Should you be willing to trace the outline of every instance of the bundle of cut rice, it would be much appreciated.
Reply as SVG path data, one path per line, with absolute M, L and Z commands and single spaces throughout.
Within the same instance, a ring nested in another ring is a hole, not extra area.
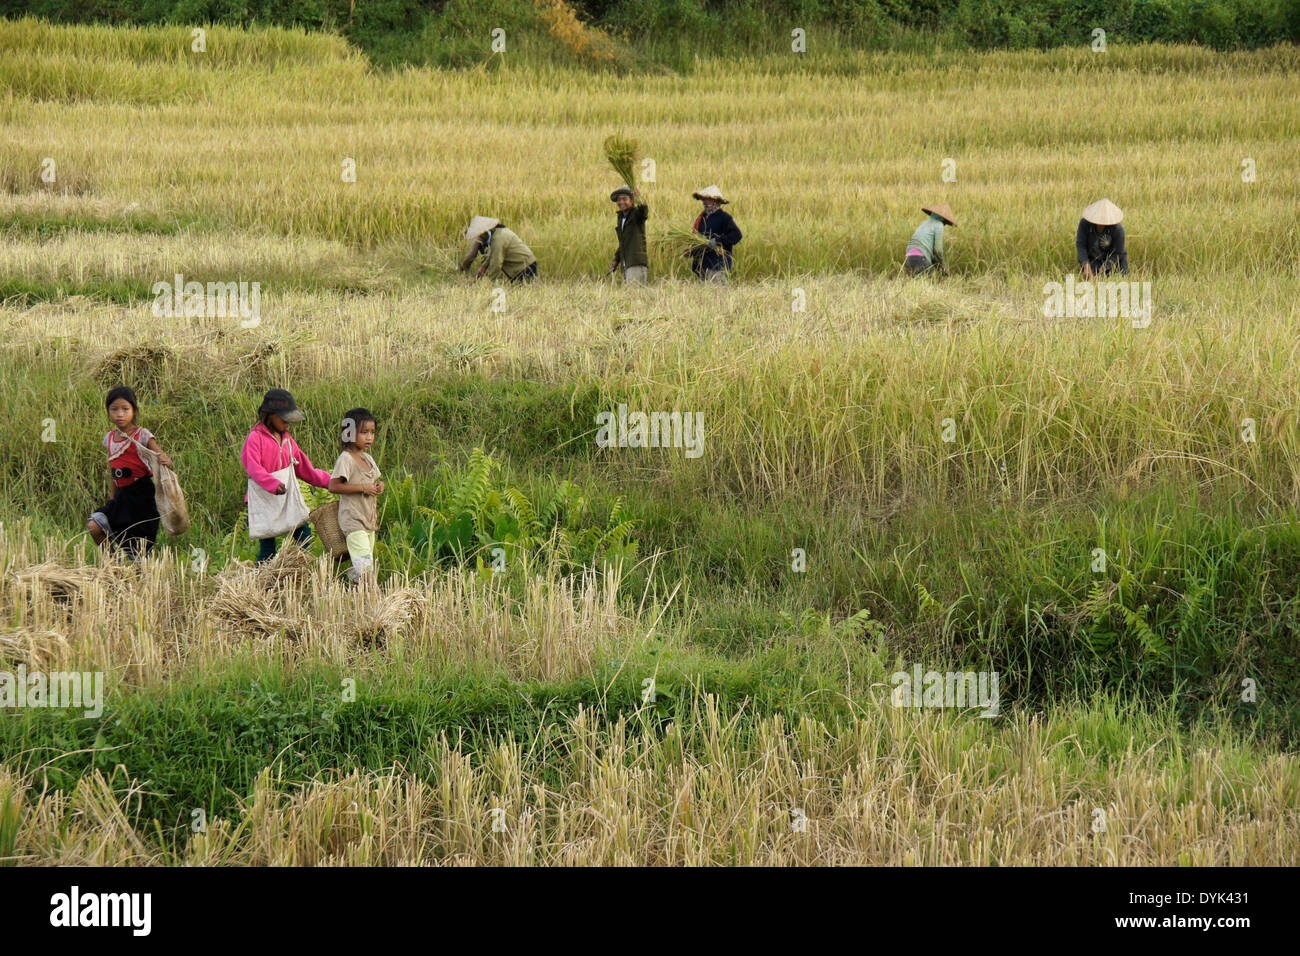
M 53 630 L 28 627 L 8 627 L 0 631 L 0 661 L 19 663 L 38 670 L 50 670 L 52 663 L 62 663 L 68 658 L 69 642 L 65 636 Z
M 709 240 L 695 231 L 678 227 L 670 227 L 661 234 L 658 241 L 670 256 L 690 256 L 698 254 L 709 246 Z
M 232 575 L 219 583 L 217 592 L 207 609 L 210 620 L 220 632 L 237 637 L 265 638 L 279 633 L 297 640 L 304 623 L 284 613 L 279 600 L 256 583 L 256 575 L 246 572 L 241 575 Z
M 296 542 L 291 540 L 283 545 L 272 558 L 255 566 L 259 586 L 269 589 L 289 585 L 305 585 L 310 579 L 316 566 L 316 559 L 309 551 Z
M 231 562 L 217 577 L 217 591 L 206 612 L 220 631 L 238 636 L 264 638 L 280 633 L 295 640 L 302 636 L 309 622 L 298 616 L 291 616 L 286 609 L 286 593 L 307 586 L 317 563 L 309 552 L 295 543 L 286 543 L 271 560 L 252 566 L 240 561 Z
M 604 150 L 607 160 L 629 188 L 635 188 L 634 179 L 634 172 L 638 159 L 638 142 L 625 137 L 620 133 L 616 133 L 607 137 L 604 141 Z
M 78 597 L 85 588 L 92 584 L 102 585 L 106 591 L 118 595 L 125 593 L 128 583 L 134 576 L 134 567 L 117 560 L 110 560 L 101 565 L 89 565 L 69 568 L 60 566 L 51 559 L 14 573 L 14 578 L 29 587 L 33 592 L 48 591 L 54 600 L 66 602 Z
M 356 638 L 363 643 L 384 643 L 388 637 L 398 634 L 412 623 L 418 626 L 426 599 L 421 592 L 411 587 L 400 587 L 390 591 L 365 590 L 357 593 L 357 603 L 352 628 Z
M 169 368 L 174 366 L 175 352 L 165 345 L 140 344 L 120 348 L 100 360 L 92 372 L 98 381 L 109 387 L 123 382 L 130 383 L 138 394 L 157 393 L 168 382 Z

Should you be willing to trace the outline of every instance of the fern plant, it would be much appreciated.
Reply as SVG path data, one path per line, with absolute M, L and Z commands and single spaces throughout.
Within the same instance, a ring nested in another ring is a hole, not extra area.
M 831 637 L 841 639 L 851 639 L 866 635 L 877 639 L 885 637 L 885 625 L 880 621 L 872 617 L 870 610 L 863 609 L 832 624 L 830 612 L 819 612 L 812 608 L 807 608 L 797 616 L 785 611 L 779 612 L 778 618 L 788 629 L 801 636 L 808 637 Z
M 316 487 L 308 484 L 299 479 L 299 485 L 309 511 L 327 503 L 337 497 L 325 488 Z
M 566 479 L 550 495 L 536 501 L 519 487 L 498 487 L 499 462 L 480 448 L 473 452 L 462 473 L 433 495 L 434 504 L 417 506 L 408 537 L 412 548 L 423 551 L 431 562 L 453 560 L 490 570 L 500 548 L 504 553 L 507 567 L 516 565 L 523 554 L 559 564 L 563 571 L 572 571 L 595 562 L 635 561 L 637 520 L 627 513 L 622 498 L 615 502 L 605 523 L 592 523 L 585 495 Z

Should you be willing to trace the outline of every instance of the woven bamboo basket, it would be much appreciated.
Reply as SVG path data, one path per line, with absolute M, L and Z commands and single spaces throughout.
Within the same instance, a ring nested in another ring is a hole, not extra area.
M 310 512 L 309 519 L 313 528 L 320 537 L 327 551 L 334 557 L 346 557 L 348 553 L 346 537 L 341 531 L 338 518 L 339 502 L 335 500 L 322 505 Z

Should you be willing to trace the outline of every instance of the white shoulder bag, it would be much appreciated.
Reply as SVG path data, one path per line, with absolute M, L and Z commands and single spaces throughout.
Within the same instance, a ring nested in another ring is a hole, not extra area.
M 286 494 L 278 495 L 268 492 L 250 478 L 248 482 L 248 528 L 250 537 L 255 540 L 278 537 L 290 533 L 308 520 L 309 510 L 303 496 L 294 471 L 292 459 L 287 466 L 270 474 L 285 486 Z

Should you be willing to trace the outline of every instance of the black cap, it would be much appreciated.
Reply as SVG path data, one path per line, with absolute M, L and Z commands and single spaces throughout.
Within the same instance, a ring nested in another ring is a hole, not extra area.
M 292 395 L 288 390 L 279 388 L 271 388 L 265 394 L 259 412 L 276 414 L 287 423 L 295 423 L 305 420 L 305 416 L 298 408 Z
M 621 186 L 613 191 L 610 195 L 610 200 L 615 202 L 620 195 L 625 195 L 631 198 L 634 198 L 634 193 L 632 189 L 627 186 Z

